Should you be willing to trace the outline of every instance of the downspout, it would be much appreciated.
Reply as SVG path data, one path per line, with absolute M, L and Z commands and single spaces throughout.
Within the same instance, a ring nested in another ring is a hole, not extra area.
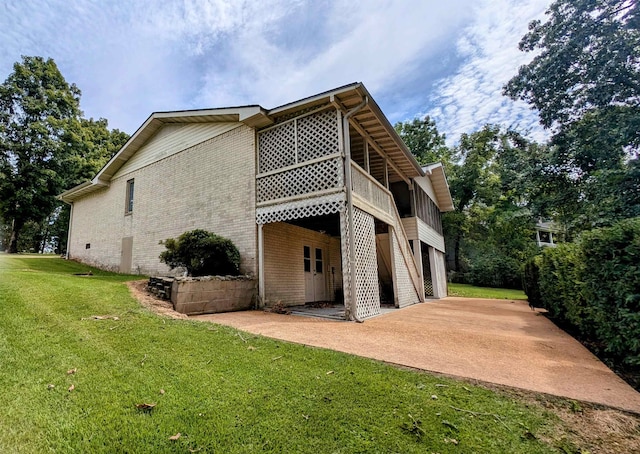
M 366 95 L 362 102 L 343 116 L 343 138 L 345 157 L 345 175 L 346 197 L 346 205 L 347 223 L 349 227 L 349 231 L 350 255 L 349 259 L 350 263 L 350 275 L 351 286 L 350 297 L 351 297 L 349 314 L 349 318 L 361 323 L 364 322 L 356 317 L 356 297 L 355 286 L 356 278 L 355 241 L 355 235 L 353 217 L 352 185 L 351 162 L 349 127 L 349 118 L 368 105 L 368 98 Z

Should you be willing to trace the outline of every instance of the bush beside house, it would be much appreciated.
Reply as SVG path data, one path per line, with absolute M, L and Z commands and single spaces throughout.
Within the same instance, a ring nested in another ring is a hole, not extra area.
M 546 308 L 551 316 L 571 326 L 581 335 L 602 345 L 607 352 L 629 365 L 640 366 L 640 217 L 622 221 L 611 227 L 603 228 L 584 233 L 578 241 L 572 244 L 563 244 L 555 248 L 548 248 L 528 262 L 525 268 L 525 290 L 531 303 Z
M 160 260 L 172 269 L 180 267 L 185 268 L 190 276 L 222 275 L 238 275 L 240 267 L 240 253 L 232 241 L 202 229 L 197 229 L 183 233 L 177 240 L 172 238 L 165 240 L 164 244 L 167 250 L 161 253 Z

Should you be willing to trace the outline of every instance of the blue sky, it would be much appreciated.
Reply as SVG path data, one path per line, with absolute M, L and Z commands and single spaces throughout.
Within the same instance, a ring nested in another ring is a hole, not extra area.
M 338 0 L 332 1 L 224 0 L 109 0 L 0 0 L 0 81 L 6 78 L 22 54 L 54 58 L 67 81 L 75 83 L 82 91 L 81 106 L 87 117 L 108 119 L 110 127 L 133 133 L 152 111 L 191 109 L 256 104 L 270 108 L 355 81 L 363 82 L 392 123 L 430 114 L 453 144 L 462 132 L 471 132 L 488 122 L 518 127 L 540 141 L 547 137 L 538 125 L 537 116 L 527 105 L 502 97 L 500 87 L 533 57 L 516 48 L 530 21 L 543 16 L 551 0 Z

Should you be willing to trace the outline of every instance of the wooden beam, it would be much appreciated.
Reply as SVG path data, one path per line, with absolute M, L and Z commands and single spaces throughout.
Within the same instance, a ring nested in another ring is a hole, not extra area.
M 375 141 L 357 122 L 354 121 L 349 123 L 353 126 L 356 131 L 361 134 L 380 156 L 388 160 L 390 165 L 407 184 L 411 184 L 411 181 L 395 164 L 389 157 L 378 145 Z

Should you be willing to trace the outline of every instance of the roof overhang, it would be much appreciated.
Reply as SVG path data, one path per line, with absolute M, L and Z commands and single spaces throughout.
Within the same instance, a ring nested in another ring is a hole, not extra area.
M 113 176 L 127 161 L 134 154 L 155 134 L 166 124 L 189 123 L 240 122 L 254 128 L 265 127 L 273 122 L 262 107 L 255 105 L 250 106 L 210 109 L 158 112 L 151 114 L 148 118 L 129 139 L 125 144 L 108 162 L 91 181 L 83 183 L 60 194 L 58 198 L 64 202 L 69 203 L 94 191 L 107 186 Z
M 437 204 L 441 212 L 454 211 L 454 206 L 453 201 L 447 181 L 443 165 L 440 163 L 433 163 L 422 168 L 425 174 L 429 176 L 437 199 Z

